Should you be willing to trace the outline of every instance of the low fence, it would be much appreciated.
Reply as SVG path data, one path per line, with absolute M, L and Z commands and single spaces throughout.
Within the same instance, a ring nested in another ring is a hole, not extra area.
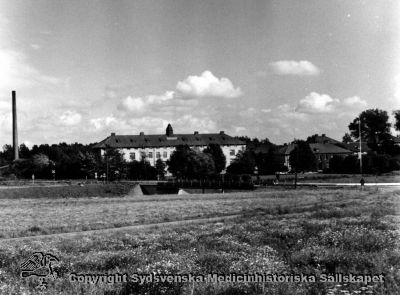
M 254 185 L 252 182 L 232 181 L 195 181 L 197 180 L 191 181 L 180 181 L 176 180 L 174 181 L 160 182 L 156 185 L 161 188 L 188 188 L 211 189 L 233 189 L 250 190 L 254 190 Z

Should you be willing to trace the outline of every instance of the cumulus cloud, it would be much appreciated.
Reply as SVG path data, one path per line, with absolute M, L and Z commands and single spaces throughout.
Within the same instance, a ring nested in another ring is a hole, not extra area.
M 303 61 L 284 60 L 280 60 L 282 61 L 278 61 L 270 63 L 270 66 L 275 74 L 280 75 L 291 75 L 308 76 L 317 75 L 321 72 L 320 71 L 315 65 L 308 61 L 302 60 Z
M 363 99 L 357 96 L 350 97 L 342 99 L 334 98 L 326 94 L 321 94 L 314 92 L 312 92 L 304 98 L 300 100 L 296 108 L 296 112 L 313 114 L 338 112 L 343 113 L 349 110 L 353 111 L 357 109 L 363 108 L 367 106 L 367 102 Z
M 154 105 L 160 105 L 164 103 L 165 102 L 172 100 L 174 97 L 174 92 L 172 91 L 167 91 L 162 95 L 150 95 L 143 97 L 133 97 L 129 96 L 123 99 L 121 103 L 118 105 L 118 109 L 127 111 L 132 112 L 142 112 L 151 107 Z
M 112 123 L 117 122 L 117 119 L 113 116 L 108 116 L 106 117 L 102 117 L 90 119 L 90 123 L 96 130 L 100 130 L 111 125 Z
M 299 101 L 296 111 L 307 113 L 328 113 L 334 111 L 335 107 L 336 104 L 339 103 L 339 100 L 335 98 L 330 97 L 329 95 L 323 94 L 319 94 L 315 92 L 311 92 L 309 95 Z
M 367 102 L 364 100 L 357 96 L 353 96 L 353 97 L 346 98 L 343 100 L 343 104 L 347 106 L 361 106 L 363 107 L 367 105 Z
M 229 79 L 224 77 L 220 78 L 215 77 L 212 72 L 208 71 L 204 71 L 200 76 L 188 76 L 185 80 L 177 82 L 176 88 L 179 93 L 184 96 L 191 98 L 211 97 L 232 98 L 240 97 L 243 93 L 239 87 L 235 88 L 232 83 Z
M 75 111 L 66 111 L 60 116 L 60 120 L 63 125 L 70 126 L 76 125 L 80 123 L 82 118 L 82 115 Z
M 143 114 L 150 111 L 157 116 L 179 115 L 179 113 L 188 112 L 192 110 L 199 105 L 199 98 L 210 97 L 233 98 L 243 94 L 239 88 L 235 88 L 230 80 L 226 78 L 217 78 L 209 71 L 205 71 L 199 76 L 190 76 L 183 80 L 178 82 L 175 90 L 170 90 L 160 95 L 148 95 L 141 97 L 128 96 L 122 99 L 117 105 L 117 110 L 122 111 L 121 115 L 127 115 L 132 113 L 139 114 Z M 115 97 L 115 95 L 110 96 Z
M 102 131 L 115 132 L 118 134 L 138 134 L 142 131 L 151 134 L 163 134 L 167 125 L 171 123 L 176 133 L 192 132 L 197 129 L 200 132 L 215 132 L 216 128 L 216 123 L 208 117 L 198 117 L 188 114 L 183 115 L 183 116 L 171 118 L 164 118 L 153 116 L 145 116 L 137 118 L 118 118 L 113 115 L 109 116 L 95 118 L 90 120 L 90 123 L 94 131 Z
M 89 120 L 92 131 L 97 132 L 104 134 L 104 132 L 114 132 L 118 134 L 138 134 L 142 131 L 146 133 L 148 132 L 152 134 L 156 133 L 160 133 L 164 132 L 167 125 L 168 121 L 163 118 L 158 118 L 160 117 L 146 115 L 146 116 L 131 118 L 133 117 L 119 117 L 112 114 L 106 116 L 94 118 Z
M 125 109 L 129 111 L 136 112 L 141 112 L 145 107 L 145 103 L 143 98 L 139 97 L 134 98 L 134 97 L 129 96 L 127 97 L 126 97 L 118 107 L 120 108 L 118 109 Z
M 215 132 L 217 128 L 216 123 L 208 117 L 204 117 L 200 118 L 192 115 L 186 114 L 181 117 L 176 119 L 172 125 L 178 127 L 174 130 L 188 130 L 186 131 L 193 130 L 197 130 L 201 132 Z
M 261 109 L 261 112 L 266 113 L 270 113 L 272 110 L 268 108 L 269 109 Z

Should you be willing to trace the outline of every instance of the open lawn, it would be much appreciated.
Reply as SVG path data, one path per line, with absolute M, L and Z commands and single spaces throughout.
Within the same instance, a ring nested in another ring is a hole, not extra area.
M 320 195 L 320 191 L 308 191 L 305 196 L 294 191 L 264 192 L 221 194 L 177 195 L 164 195 L 99 198 L 75 198 L 3 199 L 0 218 L 0 237 L 5 238 L 65 232 L 69 232 L 119 227 L 140 224 L 197 218 L 247 213 L 251 214 L 260 210 L 275 210 L 280 207 L 303 210 L 304 206 L 320 202 L 328 202 L 341 200 L 345 201 L 348 195 L 340 191 Z
M 328 183 L 359 183 L 361 178 L 361 174 L 334 174 L 312 173 L 311 174 L 305 173 L 298 173 L 298 182 L 306 182 L 321 183 L 319 182 Z M 400 183 L 400 171 L 396 171 L 380 175 L 365 174 L 362 176 L 367 183 Z M 280 183 L 293 183 L 295 178 L 294 174 L 287 174 L 285 175 L 280 175 Z M 267 176 L 261 176 L 260 179 L 262 181 L 272 180 L 276 177 L 273 175 L 269 175 Z
M 304 189 L 225 194 L 139 196 L 104 198 L 81 198 L 1 199 L 0 231 L 4 240 L 0 240 L 0 294 L 37 294 L 40 280 L 36 277 L 20 278 L 20 264 L 35 251 L 42 251 L 54 254 L 60 260 L 54 267 L 59 277 L 47 279 L 48 287 L 42 294 L 400 294 L 400 251 L 399 247 L 400 199 L 400 189 L 373 189 L 361 191 L 357 189 L 315 190 Z M 139 283 L 132 280 L 125 283 L 99 283 L 95 284 L 72 282 L 69 275 L 73 273 L 126 273 L 130 275 L 137 273 L 185 274 L 234 273 L 306 274 L 318 278 L 325 273 L 384 274 L 384 283 L 364 283 L 313 282 L 221 283 L 209 282 Z M 240 214 L 238 218 L 222 221 L 198 224 L 186 223 L 147 228 L 125 229 L 122 226 L 227 215 Z M 80 236 L 80 239 L 60 235 L 21 241 L 4 238 L 119 227 L 118 231 L 107 230 Z

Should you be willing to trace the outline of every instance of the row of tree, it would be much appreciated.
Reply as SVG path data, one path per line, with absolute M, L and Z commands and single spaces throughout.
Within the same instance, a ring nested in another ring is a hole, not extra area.
M 19 148 L 20 160 L 13 162 L 13 150 L 11 146 L 7 145 L 3 147 L 3 152 L 0 153 L 0 166 L 9 165 L 8 169 L 3 170 L 3 175 L 14 175 L 19 178 L 31 178 L 32 174 L 39 178 L 51 178 L 56 175 L 59 178 L 84 178 L 94 171 L 102 159 L 92 151 L 92 145 L 85 145 L 77 143 L 71 144 L 61 143 L 51 145 L 45 144 L 39 145 L 35 145 L 30 149 L 22 143 Z
M 178 146 L 166 164 L 159 159 L 153 168 L 145 158 L 140 161 L 125 161 L 121 153 L 114 149 L 108 147 L 103 156 L 93 150 L 93 144 L 85 145 L 77 143 L 71 144 L 61 143 L 50 145 L 46 144 L 34 145 L 31 150 L 23 144 L 19 148 L 21 160 L 13 162 L 13 151 L 11 145 L 6 145 L 0 153 L 0 167 L 10 165 L 7 169 L 1 169 L 3 175 L 14 175 L 20 178 L 30 178 L 33 173 L 38 178 L 77 179 L 96 177 L 101 180 L 104 175 L 110 180 L 117 179 L 155 179 L 164 177 L 166 168 L 177 178 L 195 179 L 214 178 L 226 167 L 226 159 L 219 145 L 212 144 L 202 151 L 191 149 L 187 146 Z M 386 172 L 399 168 L 400 147 L 394 143 L 390 130 L 389 116 L 385 110 L 371 109 L 363 112 L 349 124 L 349 132 L 343 138 L 343 143 L 355 142 L 360 138 L 369 145 L 370 151 L 363 159 L 365 172 Z M 277 171 L 285 171 L 284 156 L 279 152 L 280 147 L 272 143 L 267 139 L 262 140 L 238 137 L 247 143 L 247 149 L 239 154 L 225 171 L 229 174 L 273 174 Z M 295 140 L 295 147 L 289 156 L 289 164 L 297 171 L 315 171 L 317 167 L 317 159 L 307 143 L 312 142 L 312 137 L 308 137 L 307 141 Z M 334 157 L 330 160 L 328 172 L 343 173 L 354 173 L 358 171 L 359 161 L 354 155 L 346 157 Z M 400 132 L 400 111 L 394 112 L 395 120 L 393 127 Z
M 399 161 L 389 155 L 381 154 L 368 154 L 362 156 L 362 172 L 369 174 L 377 174 L 386 173 L 395 170 L 399 170 L 400 166 Z M 331 158 L 329 164 L 329 168 L 325 172 L 331 173 L 335 173 L 346 174 L 344 173 L 356 174 L 360 172 L 360 161 L 358 156 L 350 155 L 346 157 L 335 156 Z

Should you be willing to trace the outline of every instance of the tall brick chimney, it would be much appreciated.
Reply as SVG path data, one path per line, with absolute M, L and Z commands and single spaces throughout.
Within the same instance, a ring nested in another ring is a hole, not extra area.
M 19 158 L 18 136 L 17 125 L 17 119 L 16 100 L 16 92 L 14 89 L 12 92 L 12 119 L 13 124 L 12 128 L 13 132 L 13 146 L 14 156 L 14 160 L 18 160 Z

